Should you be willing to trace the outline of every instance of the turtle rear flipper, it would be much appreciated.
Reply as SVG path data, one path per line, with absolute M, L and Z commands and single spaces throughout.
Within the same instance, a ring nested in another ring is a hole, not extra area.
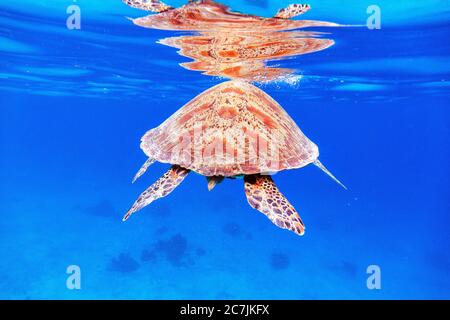
M 173 9 L 174 8 L 158 0 L 122 0 L 124 3 L 134 8 L 152 12 L 159 13 Z
M 258 175 L 249 175 L 244 177 L 244 186 L 247 199 L 250 205 L 251 206 L 264 214 L 276 225 L 281 228 L 290 230 L 299 235 L 303 235 L 305 228 L 303 223 L 295 209 L 288 201 L 278 189 L 270 176 L 257 174 Z
M 292 4 L 287 7 L 279 10 L 277 13 L 273 18 L 289 19 L 299 15 L 303 14 L 309 10 L 310 6 L 307 4 Z
M 190 171 L 190 170 L 184 168 L 177 165 L 173 165 L 165 174 L 146 190 L 141 194 L 132 206 L 124 216 L 123 221 L 125 221 L 134 213 L 140 210 L 151 203 L 155 200 L 166 196 L 172 192 L 184 179 Z

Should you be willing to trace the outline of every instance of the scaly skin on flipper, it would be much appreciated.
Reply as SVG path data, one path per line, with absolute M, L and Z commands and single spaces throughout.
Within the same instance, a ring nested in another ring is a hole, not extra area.
M 290 230 L 299 235 L 303 235 L 305 228 L 303 223 L 298 214 L 294 208 L 277 188 L 270 175 L 257 175 L 253 175 L 245 176 L 244 181 L 245 192 L 250 206 L 265 214 L 274 224 L 281 228 Z
M 310 6 L 307 4 L 291 4 L 287 7 L 279 10 L 275 16 L 273 17 L 277 18 L 286 19 L 290 19 L 296 16 L 303 14 L 309 10 Z
M 174 8 L 158 0 L 123 0 L 124 3 L 134 8 L 152 12 L 159 13 L 167 11 L 172 9 Z
M 122 221 L 125 221 L 134 213 L 140 210 L 151 203 L 155 200 L 159 198 L 164 197 L 171 193 L 184 179 L 190 171 L 190 170 L 184 168 L 177 165 L 173 165 L 165 174 L 146 190 L 141 194 L 133 205 L 125 215 Z

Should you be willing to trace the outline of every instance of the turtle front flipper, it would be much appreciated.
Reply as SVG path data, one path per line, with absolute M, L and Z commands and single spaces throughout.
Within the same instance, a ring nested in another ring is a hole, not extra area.
M 173 9 L 174 8 L 158 0 L 122 0 L 124 3 L 134 8 L 152 12 L 159 13 Z
M 153 164 L 156 160 L 151 158 L 148 158 L 144 164 L 141 167 L 134 177 L 132 181 L 132 183 L 133 183 L 143 175 L 147 170 L 149 166 Z
M 244 186 L 247 199 L 250 205 L 251 206 L 264 214 L 278 227 L 292 231 L 299 235 L 303 235 L 305 228 L 303 223 L 298 214 L 294 208 L 277 188 L 271 176 L 258 174 L 256 175 L 249 175 L 244 177 Z
M 123 218 L 123 221 L 125 221 L 134 213 L 140 210 L 151 203 L 155 200 L 159 198 L 167 196 L 170 193 L 182 182 L 190 170 L 184 168 L 177 165 L 173 165 L 165 174 L 146 190 L 141 194 L 132 206 L 128 211 Z
M 303 14 L 309 10 L 310 8 L 311 7 L 307 4 L 291 4 L 287 7 L 279 10 L 275 16 L 273 18 L 289 19 L 299 15 Z

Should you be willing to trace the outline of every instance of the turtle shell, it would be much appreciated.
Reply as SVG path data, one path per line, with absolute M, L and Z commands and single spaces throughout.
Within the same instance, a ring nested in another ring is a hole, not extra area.
M 268 67 L 264 61 L 316 52 L 330 47 L 334 42 L 328 39 L 316 38 L 317 34 L 310 32 L 264 32 L 256 31 L 242 32 L 233 30 L 225 33 L 209 32 L 203 32 L 199 35 L 173 37 L 160 40 L 159 43 L 180 49 L 178 54 L 194 59 L 194 61 L 179 64 L 187 69 L 202 71 L 207 75 L 221 76 L 233 79 L 244 79 L 250 81 L 268 81 L 285 77 L 293 73 L 292 69 L 273 67 Z
M 238 80 L 232 80 L 215 86 L 200 94 L 181 108 L 158 127 L 147 132 L 141 139 L 141 148 L 149 158 L 165 163 L 176 164 L 206 176 L 223 176 L 227 177 L 260 173 L 273 173 L 281 170 L 302 167 L 315 161 L 319 157 L 318 147 L 306 137 L 282 107 L 268 95 L 258 88 L 249 83 Z
M 211 1 L 203 1 L 200 3 L 192 2 L 180 7 L 133 20 L 134 24 L 144 27 L 165 30 L 189 30 L 194 31 L 209 30 L 213 29 L 217 31 L 224 29 L 268 30 L 289 30 L 308 27 L 319 26 L 337 26 L 337 24 L 323 21 L 297 20 L 274 18 L 267 18 L 246 14 L 231 12 L 227 6 Z

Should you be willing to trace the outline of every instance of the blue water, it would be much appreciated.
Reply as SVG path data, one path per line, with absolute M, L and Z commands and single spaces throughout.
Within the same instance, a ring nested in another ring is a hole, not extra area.
M 131 179 L 145 159 L 138 142 L 146 131 L 157 126 L 191 98 L 225 79 L 203 75 L 178 66 L 189 59 L 178 55 L 175 49 L 154 43 L 159 39 L 182 33 L 139 28 L 124 17 L 141 17 L 144 12 L 127 7 L 118 0 L 78 0 L 82 15 L 81 31 L 66 29 L 68 0 L 21 0 L 0 3 L 0 225 L 0 299 L 357 299 L 450 298 L 450 173 L 449 169 L 450 121 L 450 1 L 377 1 L 382 13 L 382 29 L 370 30 L 365 27 L 312 28 L 324 32 L 337 43 L 328 50 L 270 63 L 296 69 L 300 80 L 294 83 L 279 81 L 258 86 L 280 103 L 308 137 L 320 147 L 321 161 L 350 188 L 346 192 L 314 166 L 281 172 L 273 179 L 299 212 L 307 228 L 303 238 L 274 226 L 265 216 L 248 206 L 243 190 L 243 180 L 228 180 L 208 193 L 205 178 L 192 173 L 170 196 L 160 199 L 125 223 L 120 219 L 139 194 L 167 170 L 167 165 L 155 163 L 137 183 L 131 185 Z M 347 24 L 364 24 L 371 1 L 310 0 L 312 10 L 304 17 Z M 228 1 L 222 1 L 238 11 L 269 16 L 291 1 Z M 69 290 L 66 286 L 68 265 L 78 265 L 81 270 L 81 290 Z M 366 285 L 368 265 L 381 267 L 381 289 L 369 290 Z M 170 1 L 175 7 L 184 1 Z

